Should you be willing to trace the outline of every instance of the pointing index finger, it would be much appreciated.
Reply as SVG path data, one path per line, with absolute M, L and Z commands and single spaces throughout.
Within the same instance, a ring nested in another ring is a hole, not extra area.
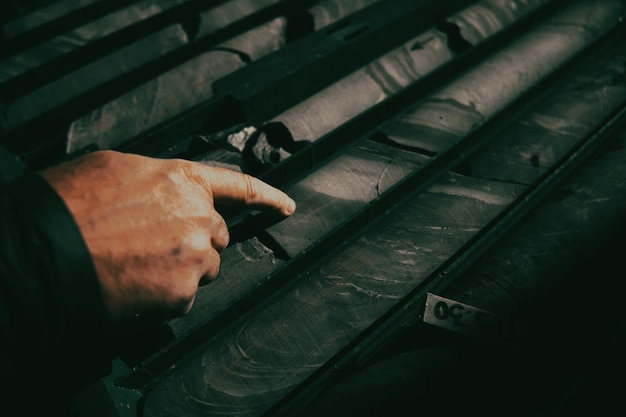
M 197 170 L 205 185 L 209 188 L 213 195 L 215 202 L 234 202 L 261 209 L 271 209 L 279 211 L 282 215 L 287 216 L 291 215 L 295 211 L 296 205 L 293 199 L 282 191 L 264 182 L 259 179 L 246 174 L 225 168 L 200 165 Z

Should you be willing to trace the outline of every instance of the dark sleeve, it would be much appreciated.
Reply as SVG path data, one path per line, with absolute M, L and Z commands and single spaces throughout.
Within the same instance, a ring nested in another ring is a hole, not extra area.
M 38 174 L 28 174 L 8 184 L 0 184 L 0 323 L 2 334 L 0 352 L 3 363 L 3 380 L 9 381 L 13 391 L 10 395 L 24 394 L 35 401 L 43 395 L 55 398 L 70 395 L 98 378 L 109 373 L 113 356 L 108 345 L 108 326 L 105 320 L 102 296 L 94 266 L 85 243 L 71 214 L 53 188 Z

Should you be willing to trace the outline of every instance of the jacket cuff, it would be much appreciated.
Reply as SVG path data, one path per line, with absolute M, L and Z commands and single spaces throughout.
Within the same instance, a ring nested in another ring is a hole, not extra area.
M 51 253 L 47 254 L 55 267 L 50 276 L 56 283 L 69 325 L 78 329 L 84 329 L 84 327 L 103 329 L 108 328 L 101 290 L 96 270 L 87 246 L 77 224 L 65 203 L 52 186 L 39 174 L 29 173 L 9 184 L 10 192 L 26 213 L 27 218 L 33 222 L 32 228 L 39 231 L 38 235 L 46 241 L 46 247 Z

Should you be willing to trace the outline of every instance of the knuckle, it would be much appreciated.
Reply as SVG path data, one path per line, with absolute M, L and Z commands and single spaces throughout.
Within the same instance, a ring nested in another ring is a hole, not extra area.
M 218 254 L 214 252 L 213 256 L 209 256 L 209 261 L 207 264 L 205 272 L 201 277 L 209 281 L 214 281 L 218 276 L 220 271 L 221 265 L 221 260 Z
M 230 234 L 227 225 L 223 219 L 220 226 L 212 243 L 214 248 L 219 252 L 223 251 L 228 245 L 230 241 Z
M 244 176 L 245 186 L 245 193 L 246 191 L 245 199 L 245 203 L 248 205 L 253 203 L 257 201 L 258 197 L 258 190 L 256 184 L 251 176 L 247 175 Z
M 194 303 L 198 286 L 191 277 L 187 282 L 178 286 L 177 290 L 171 292 L 172 299 L 170 301 L 171 308 L 174 315 L 178 316 L 186 314 Z

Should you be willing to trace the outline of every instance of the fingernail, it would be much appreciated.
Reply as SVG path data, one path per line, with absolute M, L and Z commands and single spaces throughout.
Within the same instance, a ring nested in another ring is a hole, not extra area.
M 296 209 L 296 204 L 294 200 L 288 197 L 287 200 L 284 210 L 285 215 L 289 216 L 290 215 L 294 213 Z

